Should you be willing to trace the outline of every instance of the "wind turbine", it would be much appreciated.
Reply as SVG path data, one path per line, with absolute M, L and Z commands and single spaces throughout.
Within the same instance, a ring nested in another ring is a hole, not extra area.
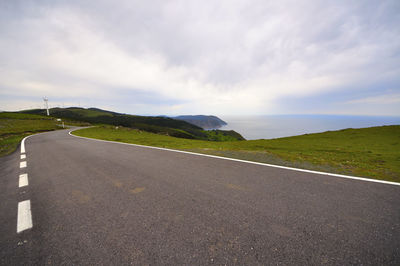
M 47 116 L 49 116 L 48 100 L 48 98 L 47 97 L 43 97 L 43 101 L 44 100 L 47 113 Z

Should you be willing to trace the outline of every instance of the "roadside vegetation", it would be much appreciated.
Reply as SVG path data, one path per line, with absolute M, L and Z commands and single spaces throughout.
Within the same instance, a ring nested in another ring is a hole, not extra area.
M 60 128 L 54 118 L 50 118 L 45 116 L 18 113 L 6 112 L 2 112 L 0 115 L 0 156 L 9 154 L 15 150 L 18 146 L 21 140 L 25 137 L 32 134 L 40 132 L 55 130 Z
M 74 135 L 99 139 L 184 150 L 253 161 L 276 164 L 314 170 L 338 173 L 391 181 L 400 182 L 400 126 L 388 126 L 357 129 L 349 129 L 313 134 L 267 140 L 227 141 L 221 142 L 185 139 L 151 133 L 140 130 L 121 127 L 102 126 L 74 131 Z

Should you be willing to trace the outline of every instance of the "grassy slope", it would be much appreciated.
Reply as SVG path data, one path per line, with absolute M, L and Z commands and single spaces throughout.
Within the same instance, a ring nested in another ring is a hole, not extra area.
M 75 131 L 76 135 L 94 138 L 170 148 L 223 156 L 255 161 L 277 164 L 324 171 L 348 174 L 392 181 L 400 182 L 400 126 L 385 126 L 360 129 L 350 129 L 268 140 L 217 142 L 182 139 L 154 134 L 137 130 L 122 128 L 117 129 L 110 127 L 91 128 Z
M 70 108 L 69 110 L 73 111 L 82 116 L 87 117 L 107 116 L 112 116 L 112 113 L 110 112 L 106 112 L 99 109 L 99 110 L 92 108 L 94 109 L 90 109 L 74 108 Z
M 16 149 L 20 142 L 24 137 L 34 133 L 45 131 L 54 130 L 59 128 L 54 120 L 50 118 L 38 115 L 34 115 L 17 113 L 0 113 L 0 156 L 8 154 L 12 152 Z

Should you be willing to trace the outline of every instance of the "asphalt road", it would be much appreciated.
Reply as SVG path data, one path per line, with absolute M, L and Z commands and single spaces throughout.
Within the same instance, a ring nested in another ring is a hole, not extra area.
M 101 265 L 213 265 L 324 265 L 400 265 L 400 186 L 361 181 L 275 168 L 181 153 L 82 139 L 71 136 L 64 130 L 31 136 L 25 141 L 26 159 L 20 160 L 20 150 L 0 160 L 0 265 L 52 264 Z M 30 199 L 33 228 L 17 233 L 18 203 Z M 18 187 L 19 175 L 28 173 L 29 186 Z M 20 161 L 27 161 L 27 167 L 20 168 Z

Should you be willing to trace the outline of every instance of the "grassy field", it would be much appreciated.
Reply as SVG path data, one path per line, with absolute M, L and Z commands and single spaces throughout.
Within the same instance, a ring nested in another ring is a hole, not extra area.
M 24 137 L 34 133 L 53 130 L 60 128 L 54 119 L 43 116 L 37 115 L 26 114 L 18 113 L 8 113 L 4 112 L 0 114 L 0 156 L 9 154 L 15 150 L 18 146 L 20 142 Z
M 132 129 L 104 126 L 74 131 L 75 135 L 100 139 L 162 147 L 196 152 L 254 161 L 336 173 L 347 174 L 391 181 L 400 182 L 400 126 L 388 126 L 357 129 L 349 129 L 291 137 L 267 140 L 234 141 L 220 142 L 184 139 L 150 133 Z

